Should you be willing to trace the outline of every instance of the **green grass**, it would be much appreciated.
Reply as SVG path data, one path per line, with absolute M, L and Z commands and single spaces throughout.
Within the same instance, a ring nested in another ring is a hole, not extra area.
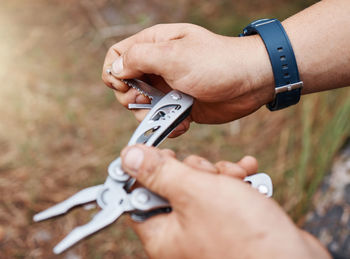
M 101 45 L 96 45 L 96 32 L 78 5 L 63 5 L 58 2 L 5 0 L 0 13 L 0 33 L 4 32 L 6 41 L 0 41 L 0 51 L 3 58 L 0 62 L 0 77 L 2 84 L 0 91 L 1 122 L 0 129 L 0 220 L 7 233 L 13 233 L 12 239 L 2 247 L 1 253 L 8 258 L 27 257 L 30 251 L 40 251 L 44 258 L 51 258 L 53 245 L 67 233 L 66 222 L 70 227 L 87 222 L 90 214 L 83 210 L 77 210 L 66 217 L 39 224 L 28 223 L 33 214 L 85 187 L 103 182 L 107 174 L 106 168 L 111 161 L 116 158 L 129 139 L 137 124 L 132 115 L 115 101 L 112 91 L 104 87 L 100 77 L 101 69 L 106 49 Z M 271 113 L 265 107 L 238 122 L 221 125 L 192 125 L 189 132 L 174 140 L 167 139 L 161 146 L 173 149 L 181 160 L 191 154 L 201 155 L 213 162 L 224 160 L 236 161 L 247 154 L 256 156 L 260 165 L 259 170 L 267 172 L 272 176 L 275 188 L 275 198 L 296 221 L 301 220 L 311 205 L 311 198 L 325 175 L 329 170 L 334 156 L 350 132 L 350 89 L 340 89 L 323 93 L 304 96 L 299 105 L 280 111 Z M 282 19 L 315 1 L 258 0 L 246 1 L 207 1 L 192 1 L 184 20 L 202 25 L 216 32 L 228 35 L 237 35 L 251 20 L 263 17 L 277 17 Z M 125 258 L 146 258 L 139 242 L 123 219 L 116 224 L 78 246 L 75 251 L 84 258 L 104 258 L 104 255 Z M 31 237 L 43 228 L 48 230 L 54 236 L 48 244 L 38 245 Z M 83 36 L 73 41 L 62 36 L 71 28 L 81 28 Z M 27 215 L 28 222 L 23 222 L 21 217 L 13 217 L 8 204 L 24 204 L 19 207 L 12 205 L 18 215 Z M 146 20 L 148 13 L 143 9 L 135 13 L 136 21 Z M 45 40 L 30 33 L 36 29 Z M 155 5 L 154 12 L 159 12 Z
M 290 208 L 289 212 L 295 220 L 300 219 L 311 206 L 311 200 L 313 195 L 322 181 L 326 173 L 329 172 L 332 160 L 337 151 L 342 145 L 346 138 L 350 136 L 350 125 L 349 121 L 350 115 L 350 95 L 348 89 L 340 89 L 333 92 L 323 93 L 318 96 L 309 96 L 303 100 L 301 111 L 302 113 L 300 118 L 302 127 L 298 142 L 296 142 L 290 150 L 295 153 L 300 153 L 299 157 L 295 156 L 294 165 L 291 170 L 296 172 L 295 190 L 295 194 L 298 198 L 296 203 Z M 336 102 L 329 102 L 330 99 Z M 290 170 L 284 173 L 289 174 Z

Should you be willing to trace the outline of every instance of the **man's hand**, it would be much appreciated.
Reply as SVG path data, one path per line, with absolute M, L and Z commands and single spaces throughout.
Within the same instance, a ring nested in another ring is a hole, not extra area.
M 211 32 L 201 27 L 190 24 L 164 24 L 151 27 L 112 46 L 107 54 L 104 65 L 102 78 L 108 86 L 114 88 L 117 99 L 126 107 L 130 103 L 147 103 L 147 98 L 141 95 L 134 89 L 130 89 L 118 79 L 140 78 L 165 92 L 176 89 L 193 96 L 195 100 L 190 118 L 181 124 L 171 136 L 180 135 L 188 129 L 190 120 L 200 123 L 224 123 L 241 117 L 251 113 L 273 99 L 273 90 L 274 92 L 272 71 L 265 48 L 259 36 L 240 38 L 225 37 Z M 145 115 L 145 111 L 135 111 L 136 118 L 141 121 Z M 107 68 L 112 68 L 112 76 L 106 73 Z
M 272 200 L 262 195 L 241 180 L 246 176 L 256 172 L 257 168 L 256 160 L 251 157 L 244 157 L 238 164 L 222 161 L 214 165 L 201 157 L 190 156 L 183 162 L 176 160 L 173 152 L 139 145 L 123 149 L 122 156 L 123 168 L 147 188 L 169 200 L 173 210 L 170 214 L 164 214 L 153 217 L 142 223 L 133 223 L 133 226 L 140 238 L 148 255 L 152 258 L 277 258 L 329 258 L 327 252 L 313 237 L 298 229 L 278 205 Z
M 187 24 L 164 24 L 151 27 L 112 46 L 108 52 L 105 60 L 102 78 L 108 86 L 116 89 L 116 97 L 125 107 L 129 103 L 141 103 L 148 102 L 146 98 L 123 84 L 119 79 L 140 77 L 167 93 L 172 87 L 196 98 L 190 118 L 184 122 L 173 132 L 172 136 L 180 135 L 188 129 L 190 120 L 200 123 L 222 123 L 239 118 L 251 113 L 274 98 L 274 82 L 272 70 L 268 55 L 262 40 L 256 35 L 242 38 L 220 36 L 198 26 Z M 350 0 L 324 0 L 289 18 L 282 23 L 288 35 L 293 47 L 297 62 L 301 79 L 304 83 L 303 94 L 343 87 L 350 85 L 350 53 L 349 48 L 350 34 L 345 32 L 350 30 Z M 141 121 L 146 113 L 145 111 L 135 111 L 136 118 Z M 112 67 L 113 75 L 106 74 L 106 69 Z

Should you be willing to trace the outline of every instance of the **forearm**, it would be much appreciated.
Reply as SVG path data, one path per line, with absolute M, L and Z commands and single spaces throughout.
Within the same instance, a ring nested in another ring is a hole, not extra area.
M 350 0 L 324 0 L 285 20 L 283 24 L 292 44 L 298 64 L 301 79 L 304 83 L 303 94 L 322 91 L 346 86 L 350 85 Z
M 272 67 L 264 43 L 259 35 L 244 37 L 225 37 L 210 32 L 198 26 L 187 24 L 163 24 L 146 29 L 112 46 L 106 57 L 103 71 L 103 79 L 106 84 L 118 91 L 117 98 L 126 108 L 130 102 L 137 102 L 140 94 L 133 90 L 129 91 L 121 81 L 116 79 L 137 78 L 145 74 L 151 74 L 153 79 L 149 82 L 163 91 L 173 89 L 181 91 L 194 97 L 195 101 L 192 110 L 190 119 L 199 123 L 223 123 L 243 117 L 255 111 L 265 104 L 273 101 L 275 94 L 275 87 Z M 350 0 L 324 0 L 297 14 L 285 20 L 283 24 L 293 47 L 299 69 L 300 78 L 304 83 L 303 94 L 338 88 L 350 85 L 350 18 Z M 187 130 L 189 125 L 189 119 L 186 125 L 182 124 L 178 129 L 180 135 Z M 105 73 L 106 69 L 112 67 L 112 75 Z M 143 119 L 144 113 L 139 118 Z

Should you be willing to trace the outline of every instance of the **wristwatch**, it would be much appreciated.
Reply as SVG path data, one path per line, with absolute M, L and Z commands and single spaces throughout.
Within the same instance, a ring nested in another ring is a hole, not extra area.
M 300 99 L 301 91 L 304 83 L 300 80 L 297 63 L 295 57 L 292 46 L 286 33 L 281 23 L 276 19 L 262 19 L 253 22 L 247 26 L 239 36 L 248 36 L 250 35 L 259 34 L 263 41 L 268 52 L 273 72 L 275 84 L 275 97 L 273 101 L 267 104 L 267 108 L 271 111 L 279 110 L 298 103 Z

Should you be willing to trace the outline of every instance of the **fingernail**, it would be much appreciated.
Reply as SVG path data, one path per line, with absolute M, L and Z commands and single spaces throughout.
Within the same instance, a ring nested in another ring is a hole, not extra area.
M 136 175 L 143 161 L 144 157 L 144 153 L 142 149 L 135 147 L 131 147 L 133 148 L 128 149 L 124 155 L 123 164 L 128 173 Z
M 112 70 L 113 74 L 117 74 L 117 75 L 121 73 L 123 70 L 123 59 L 122 57 L 119 57 L 113 62 L 112 66 Z

